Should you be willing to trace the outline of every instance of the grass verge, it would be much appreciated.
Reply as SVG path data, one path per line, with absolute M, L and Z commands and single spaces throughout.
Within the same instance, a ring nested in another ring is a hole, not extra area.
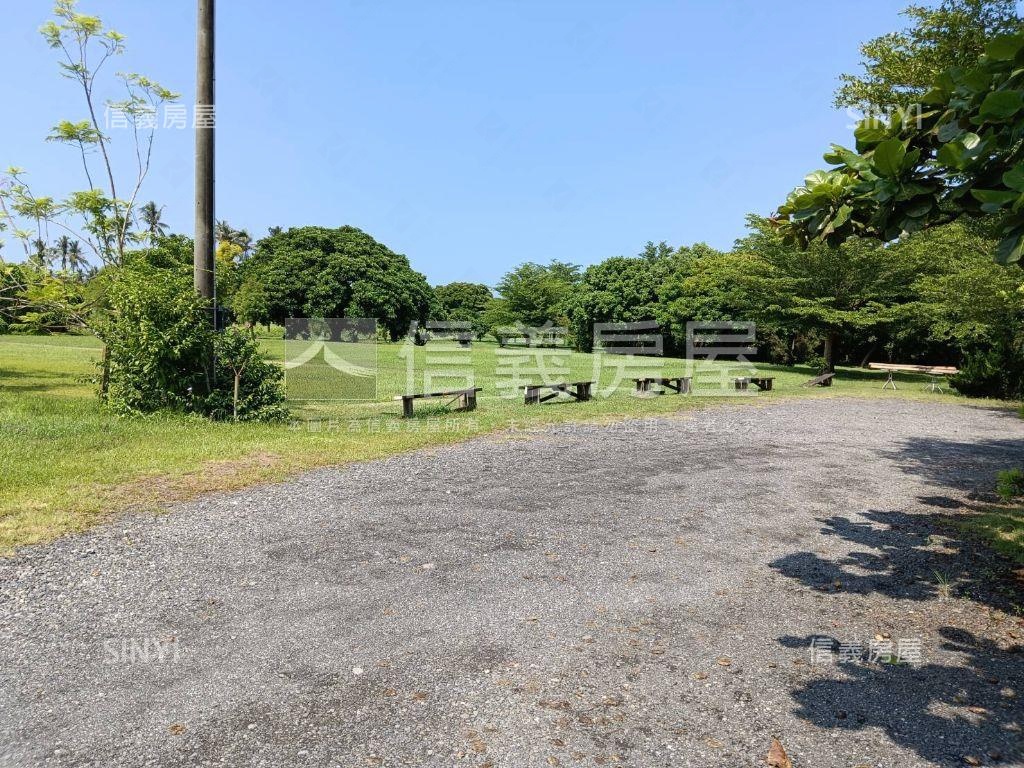
M 814 371 L 758 364 L 760 375 L 775 376 L 775 390 L 740 398 L 726 387 L 719 396 L 634 398 L 630 371 L 615 370 L 623 357 L 609 371 L 592 355 L 572 353 L 562 362 L 568 380 L 597 379 L 601 395 L 589 402 L 524 407 L 520 394 L 502 398 L 498 347 L 493 344 L 475 343 L 469 355 L 477 386 L 484 387 L 477 412 L 459 414 L 417 405 L 418 418 L 405 421 L 393 396 L 411 388 L 421 391 L 430 348 L 387 344 L 379 347 L 377 389 L 373 401 L 358 403 L 328 402 L 293 402 L 295 421 L 280 425 L 214 423 L 201 419 L 167 413 L 134 419 L 118 418 L 101 409 L 94 391 L 100 347 L 94 338 L 75 336 L 53 337 L 0 336 L 0 535 L 0 553 L 84 529 L 111 514 L 130 508 L 148 508 L 210 492 L 281 479 L 304 469 L 377 458 L 509 429 L 533 429 L 565 422 L 595 422 L 661 416 L 727 403 L 762 404 L 793 397 L 886 397 L 1010 407 L 1005 404 L 925 391 L 926 378 L 897 375 L 898 392 L 880 390 L 885 376 L 856 369 L 841 369 L 831 389 L 807 389 L 800 386 Z M 685 371 L 686 360 L 665 359 L 665 376 Z M 281 340 L 265 340 L 268 357 L 281 359 Z

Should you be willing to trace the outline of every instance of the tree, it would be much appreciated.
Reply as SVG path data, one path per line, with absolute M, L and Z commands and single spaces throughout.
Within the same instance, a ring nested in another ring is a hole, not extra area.
M 492 290 L 484 284 L 464 282 L 455 282 L 444 285 L 436 286 L 434 292 L 441 311 L 446 319 L 471 323 L 474 334 L 480 339 L 490 329 L 484 319 L 484 314 L 493 298 Z
M 236 247 L 242 260 L 248 257 L 252 249 L 253 244 L 252 239 L 248 232 L 244 229 L 240 230 L 233 228 L 226 220 L 221 220 L 216 223 L 215 232 L 216 239 L 219 245 L 229 244 Z
M 141 207 L 139 211 L 139 215 L 144 226 L 144 231 L 152 238 L 165 236 L 167 232 L 167 225 L 163 223 L 162 218 L 163 206 L 158 207 L 154 201 L 150 201 Z
M 128 97 L 107 102 L 109 110 L 122 122 L 133 144 L 129 162 L 114 158 L 112 137 L 101 128 L 97 115 L 100 97 L 96 80 L 110 60 L 124 52 L 124 36 L 104 26 L 99 18 L 77 12 L 76 0 L 57 0 L 53 11 L 56 18 L 43 25 L 41 32 L 48 45 L 61 54 L 61 75 L 75 83 L 80 90 L 88 117 L 81 121 L 61 120 L 52 130 L 47 140 L 73 147 L 80 157 L 87 189 L 71 192 L 65 199 L 36 195 L 22 169 L 9 168 L 0 187 L 0 219 L 31 255 L 33 240 L 48 240 L 51 229 L 69 235 L 85 244 L 101 263 L 119 263 L 137 235 L 131 231 L 136 200 L 149 170 L 155 131 L 154 114 L 163 103 L 176 100 L 177 95 L 147 77 L 132 73 L 117 73 L 116 78 Z M 119 180 L 117 170 L 131 165 L 133 170 Z
M 751 235 L 737 243 L 737 250 L 755 253 L 771 266 L 775 277 L 785 282 L 779 284 L 782 312 L 802 329 L 818 331 L 824 339 L 823 357 L 827 371 L 834 371 L 840 340 L 877 331 L 893 322 L 896 308 L 914 299 L 913 283 L 920 276 L 936 272 L 940 267 L 925 254 L 909 250 L 888 249 L 870 239 L 853 238 L 838 245 L 816 244 L 803 248 L 787 245 L 774 231 L 769 221 L 750 216 Z
M 666 253 L 639 257 L 613 257 L 586 268 L 578 285 L 573 288 L 563 303 L 570 322 L 574 347 L 582 351 L 591 351 L 593 346 L 594 323 L 654 321 L 659 313 L 659 290 L 665 275 L 665 270 L 659 267 L 662 259 L 667 259 L 671 248 Z
M 394 341 L 406 334 L 413 321 L 426 322 L 436 301 L 432 290 L 423 275 L 413 270 L 405 256 L 395 253 L 360 230 L 350 226 L 333 229 L 312 226 L 291 229 L 258 241 L 254 254 L 240 265 L 239 284 L 251 278 L 265 286 L 270 320 L 283 324 L 288 317 L 332 318 L 351 317 L 376 318 Z
M 777 226 L 788 240 L 803 245 L 815 240 L 838 243 L 853 235 L 891 241 L 903 234 L 945 224 L 962 216 L 997 217 L 1001 239 L 995 258 L 1003 264 L 1018 263 L 1024 250 L 1024 156 L 1021 149 L 1021 116 L 1024 111 L 1024 85 L 1019 74 L 1024 61 L 1024 33 L 996 37 L 987 44 L 984 55 L 972 69 L 947 69 L 921 99 L 927 109 L 914 121 L 897 114 L 887 124 L 873 118 L 862 122 L 855 131 L 856 152 L 836 145 L 824 158 L 836 168 L 811 173 L 779 209 Z
M 269 323 L 270 307 L 268 294 L 264 285 L 257 279 L 251 277 L 242 283 L 230 300 L 230 307 L 236 318 L 248 328 L 253 329 L 257 323 Z
M 130 415 L 169 410 L 196 413 L 215 418 L 235 417 L 239 420 L 275 420 L 285 417 L 282 368 L 261 359 L 258 345 L 249 335 L 236 333 L 226 339 L 211 327 L 208 302 L 194 291 L 192 276 L 193 243 L 188 237 L 176 236 L 161 239 L 155 247 L 128 253 L 106 293 L 111 308 L 96 325 L 97 332 L 109 350 L 109 385 L 103 402 L 115 412 Z
M 936 7 L 911 5 L 901 13 L 913 23 L 906 29 L 878 37 L 860 45 L 864 74 L 844 74 L 839 77 L 842 84 L 835 94 L 834 106 L 856 108 L 870 115 L 886 115 L 918 102 L 939 75 L 951 67 L 970 67 L 983 54 L 986 43 L 994 37 L 1019 31 L 1021 27 L 1014 0 L 944 0 Z
M 523 263 L 505 275 L 496 287 L 504 302 L 503 311 L 515 321 L 529 327 L 541 327 L 547 323 L 566 324 L 563 302 L 580 279 L 580 267 L 554 260 L 547 265 L 542 265 L 531 262 Z

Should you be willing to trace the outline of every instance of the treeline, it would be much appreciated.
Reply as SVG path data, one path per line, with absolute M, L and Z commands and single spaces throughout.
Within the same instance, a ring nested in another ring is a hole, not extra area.
M 566 342 L 581 352 L 592 349 L 595 323 L 653 321 L 662 329 L 668 354 L 684 353 L 688 321 L 751 321 L 756 323 L 760 361 L 825 369 L 874 361 L 955 365 L 964 371 L 954 381 L 963 393 L 1010 398 L 1022 396 L 1024 295 L 1021 270 L 1003 268 L 991 259 L 997 241 L 981 222 L 960 221 L 887 244 L 853 238 L 837 247 L 816 244 L 804 249 L 784 244 L 766 219 L 750 216 L 748 234 L 726 252 L 701 244 L 679 247 L 650 243 L 636 256 L 615 256 L 585 268 L 559 261 L 520 264 L 493 286 L 461 282 L 432 287 L 408 260 L 354 227 L 277 229 L 248 249 L 223 239 L 217 251 L 217 298 L 239 325 L 282 324 L 289 317 L 376 317 L 384 340 L 396 341 L 431 319 L 468 322 L 477 338 L 499 337 L 511 328 L 564 327 Z M 108 290 L 114 267 L 89 274 L 32 261 L 2 266 L 0 294 L 10 298 L 0 332 L 52 333 L 90 325 L 80 313 L 97 309 L 95 298 Z M 171 282 L 187 292 L 193 246 L 188 238 L 174 235 L 154 238 L 153 244 L 132 254 L 126 263 L 147 282 Z
M 467 317 L 464 305 L 441 305 L 491 333 L 511 324 L 538 327 L 548 323 L 566 328 L 568 341 L 581 352 L 592 349 L 594 323 L 653 321 L 662 329 L 668 351 L 678 355 L 685 351 L 687 322 L 732 320 L 756 322 L 760 361 L 833 369 L 836 364 L 864 365 L 871 361 L 957 365 L 963 372 L 954 381 L 964 393 L 1002 397 L 1020 397 L 1024 362 L 1021 333 L 1024 305 L 1021 271 L 1003 268 L 991 260 L 997 240 L 978 222 L 960 222 L 886 244 L 853 238 L 836 248 L 816 245 L 805 249 L 784 245 L 767 220 L 749 217 L 749 234 L 726 253 L 702 244 L 677 248 L 651 242 L 636 256 L 616 256 L 583 269 L 557 261 L 546 265 L 529 263 L 512 270 L 497 284 L 498 296 L 483 302 L 485 286 L 477 286 L 475 312 Z M 467 294 L 470 286 L 459 284 L 439 288 L 438 296 Z

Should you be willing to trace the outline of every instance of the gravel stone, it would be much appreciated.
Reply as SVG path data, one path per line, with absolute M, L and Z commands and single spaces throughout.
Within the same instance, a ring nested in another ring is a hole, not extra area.
M 968 756 L 984 765 L 1022 765 L 1024 664 L 1020 585 L 1007 562 L 962 538 L 941 521 L 962 507 L 984 506 L 998 470 L 1024 465 L 1024 422 L 1008 411 L 922 402 L 827 398 L 713 407 L 668 418 L 495 435 L 382 460 L 310 472 L 288 482 L 200 498 L 157 515 L 134 514 L 0 562 L 0 766 L 547 766 L 762 767 L 773 736 L 780 740 L 797 768 L 962 766 Z M 920 640 L 920 662 L 896 664 L 867 658 L 868 649 L 909 640 Z

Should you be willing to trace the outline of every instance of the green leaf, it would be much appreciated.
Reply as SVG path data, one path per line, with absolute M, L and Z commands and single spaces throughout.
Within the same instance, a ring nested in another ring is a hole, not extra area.
M 903 142 L 897 139 L 887 139 L 876 146 L 872 159 L 874 165 L 878 170 L 880 174 L 888 178 L 897 178 L 902 168 L 906 153 L 906 147 Z
M 1000 241 L 997 247 L 995 257 L 996 261 L 1001 264 L 1013 264 L 1018 263 L 1024 251 L 1024 233 L 1018 232 Z
M 854 134 L 858 150 L 863 151 L 886 139 L 888 135 L 888 130 L 885 124 L 879 120 L 870 118 L 860 122 L 855 129 Z
M 910 204 L 905 210 L 905 215 L 912 218 L 919 218 L 925 215 L 931 211 L 933 207 L 933 201 L 930 199 L 923 199 Z
M 946 143 L 955 139 L 959 136 L 962 130 L 958 122 L 952 121 L 941 125 L 937 128 L 937 138 L 942 143 Z
M 831 226 L 836 229 L 840 227 L 848 221 L 853 211 L 852 207 L 848 205 L 842 205 L 837 211 L 832 221 Z
M 990 59 L 998 61 L 1008 61 L 1013 60 L 1024 45 L 1024 36 L 1018 35 L 1004 35 L 995 38 L 986 45 L 985 52 Z
M 994 91 L 986 96 L 979 110 L 979 116 L 986 120 L 1004 120 L 1010 118 L 1024 107 L 1024 97 L 1020 91 Z
M 1003 174 L 1002 178 L 1003 182 L 1006 186 L 1019 192 L 1024 192 L 1024 162 L 1015 166 Z
M 1005 203 L 1013 201 L 1018 197 L 1018 193 L 1011 191 L 977 189 L 970 190 L 972 196 L 979 201 L 985 203 Z

